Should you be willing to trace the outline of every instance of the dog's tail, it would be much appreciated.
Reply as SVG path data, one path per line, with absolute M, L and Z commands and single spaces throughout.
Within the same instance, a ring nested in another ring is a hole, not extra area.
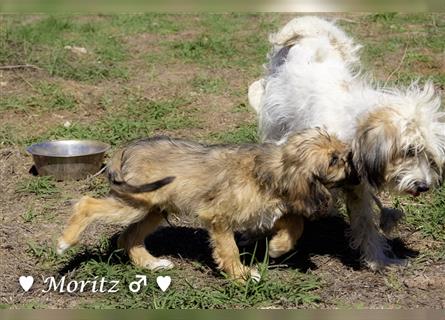
M 306 16 L 293 19 L 286 24 L 281 30 L 276 33 L 270 35 L 269 40 L 273 46 L 273 50 L 270 54 L 270 58 L 271 64 L 276 59 L 275 64 L 279 64 L 283 62 L 286 57 L 282 55 L 287 53 L 286 47 L 287 48 L 291 47 L 303 38 L 308 38 L 327 37 L 329 41 L 341 54 L 346 63 L 351 64 L 359 61 L 358 52 L 362 46 L 354 43 L 354 41 L 342 30 L 332 22 L 316 17 Z
M 169 176 L 159 180 L 145 184 L 139 185 L 132 185 L 126 182 L 123 177 L 122 173 L 122 169 L 124 149 L 117 151 L 107 166 L 106 172 L 110 185 L 111 189 L 120 193 L 138 193 L 151 192 L 159 189 L 172 182 L 176 178 L 172 176 Z
M 263 94 L 264 94 L 267 77 L 273 76 L 286 61 L 291 47 L 304 38 L 313 38 L 326 37 L 331 44 L 339 51 L 343 60 L 349 65 L 355 68 L 359 60 L 358 52 L 362 46 L 357 44 L 343 31 L 333 23 L 324 19 L 312 16 L 305 16 L 292 19 L 280 30 L 276 33 L 269 35 L 269 41 L 272 45 L 272 49 L 268 55 L 268 62 L 265 66 L 266 72 L 265 78 L 255 81 L 249 86 L 248 93 L 248 100 L 250 105 L 258 115 L 260 113 Z M 317 53 L 323 57 L 325 52 L 321 51 Z
M 151 192 L 159 189 L 172 182 L 176 178 L 173 176 L 168 176 L 168 177 L 161 179 L 155 181 L 150 183 L 139 185 L 131 185 L 124 181 L 114 181 L 110 183 L 112 190 L 121 193 L 138 193 Z

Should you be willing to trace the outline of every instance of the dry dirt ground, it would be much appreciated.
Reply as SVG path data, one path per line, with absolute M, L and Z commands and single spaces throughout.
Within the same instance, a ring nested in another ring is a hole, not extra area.
M 256 15 L 197 15 L 91 16 L 50 17 L 44 16 L 2 16 L 1 66 L 31 63 L 40 69 L 0 70 L 0 220 L 0 306 L 7 308 L 201 307 L 230 308 L 256 307 L 277 308 L 445 308 L 445 256 L 443 223 L 445 212 L 443 189 L 420 200 L 386 197 L 386 203 L 407 209 L 412 215 L 400 227 L 390 242 L 395 252 L 410 261 L 407 267 L 396 267 L 380 272 L 372 272 L 360 263 L 359 254 L 348 246 L 348 222 L 342 215 L 308 222 L 302 239 L 293 253 L 282 259 L 270 262 L 269 279 L 265 286 L 244 291 L 228 285 L 211 260 L 207 234 L 192 221 L 179 220 L 174 217 L 146 241 L 155 254 L 168 256 L 178 267 L 171 274 L 173 282 L 168 296 L 152 285 L 146 299 L 122 292 L 118 297 L 89 293 L 43 293 L 42 277 L 65 276 L 75 279 L 105 276 L 123 278 L 134 270 L 122 254 L 114 255 L 116 234 L 120 233 L 120 227 L 96 225 L 87 230 L 79 247 L 65 258 L 57 257 L 52 249 L 69 215 L 72 201 L 85 194 L 101 195 L 106 193 L 107 187 L 102 175 L 75 182 L 56 182 L 32 176 L 32 159 L 25 151 L 26 146 L 35 141 L 52 138 L 93 136 L 116 145 L 137 136 L 159 133 L 212 142 L 250 142 L 255 140 L 255 114 L 247 107 L 247 86 L 261 75 L 267 49 L 267 35 L 294 16 L 289 14 Z M 368 69 L 380 80 L 402 85 L 417 77 L 432 77 L 438 90 L 444 91 L 444 71 L 445 16 L 441 14 L 406 15 L 380 14 L 336 14 L 342 26 L 364 44 L 363 57 Z M 256 249 L 251 245 L 242 248 L 260 261 L 264 258 L 265 240 L 259 240 Z M 20 275 L 33 275 L 36 280 L 32 289 L 25 294 L 17 282 Z M 67 44 L 85 47 L 89 52 L 84 55 L 63 51 Z M 424 212 L 433 201 L 438 205 L 433 223 Z M 309 287 L 292 292 L 293 283 L 288 279 L 298 279 Z M 276 296 L 264 294 L 268 286 L 277 290 Z M 203 293 L 220 287 L 225 288 L 223 293 Z M 195 300 L 180 297 L 188 294 L 197 296 Z M 236 290 L 240 290 L 247 296 L 240 298 Z M 101 64 L 106 64 L 107 73 L 102 69 Z M 92 75 L 88 68 L 98 71 Z M 156 275 L 148 273 L 152 281 Z

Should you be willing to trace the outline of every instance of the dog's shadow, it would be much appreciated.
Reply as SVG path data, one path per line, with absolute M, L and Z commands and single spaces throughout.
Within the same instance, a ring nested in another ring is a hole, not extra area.
M 365 267 L 360 258 L 360 254 L 359 250 L 352 249 L 350 245 L 350 238 L 347 234 L 351 231 L 349 225 L 341 216 L 333 216 L 311 221 L 305 221 L 305 227 L 304 232 L 295 249 L 287 254 L 270 262 L 280 264 L 284 264 L 292 268 L 296 268 L 304 272 L 310 269 L 315 270 L 317 266 L 312 260 L 312 256 L 328 256 L 338 260 L 342 264 L 354 270 L 360 270 Z M 408 248 L 401 238 L 389 239 L 388 243 L 391 250 L 390 255 L 394 255 L 394 258 L 404 259 L 417 256 L 419 252 Z
M 352 249 L 349 245 L 349 239 L 347 235 L 349 226 L 342 217 L 326 217 L 318 220 L 305 222 L 305 230 L 295 249 L 280 258 L 270 260 L 269 264 L 296 269 L 304 272 L 310 269 L 317 269 L 317 265 L 312 261 L 312 257 L 318 255 L 329 256 L 340 261 L 344 265 L 355 270 L 359 270 L 363 268 L 358 250 Z M 207 231 L 199 228 L 177 226 L 161 227 L 145 239 L 145 244 L 148 250 L 155 256 L 175 256 L 186 260 L 195 261 L 216 271 L 216 266 L 212 258 L 212 251 Z M 121 252 L 116 253 L 116 246 L 118 233 L 111 238 L 109 247 L 105 250 L 86 250 L 76 255 L 58 271 L 62 275 L 77 268 L 83 263 L 90 260 L 107 261 L 111 264 L 117 264 L 128 261 L 128 257 Z M 236 237 L 239 249 L 244 263 L 248 264 L 252 261 L 264 261 L 267 249 L 267 237 L 261 238 L 246 245 L 241 242 L 242 234 L 237 234 Z M 418 252 L 408 248 L 401 239 L 397 238 L 389 241 L 390 248 L 398 258 L 405 258 L 418 256 Z

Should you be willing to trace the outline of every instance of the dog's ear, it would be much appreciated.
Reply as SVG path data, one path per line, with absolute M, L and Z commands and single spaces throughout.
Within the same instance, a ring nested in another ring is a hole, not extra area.
M 313 175 L 309 176 L 303 173 L 298 175 L 298 177 L 291 178 L 287 181 L 282 181 L 282 189 L 283 193 L 289 201 L 292 209 L 303 215 L 308 216 L 312 215 L 316 211 L 323 211 L 330 207 L 332 202 L 332 196 L 328 189 L 321 183 L 317 177 Z
M 310 199 L 311 203 L 307 204 L 312 208 L 312 213 L 315 211 L 325 212 L 331 207 L 332 203 L 332 197 L 331 193 L 318 179 L 314 178 L 311 184 L 311 192 Z
M 392 114 L 391 112 L 380 111 L 372 114 L 363 122 L 359 125 L 356 138 L 353 143 L 354 162 L 357 166 L 360 175 L 366 178 L 373 187 L 378 188 L 384 184 L 386 179 L 386 173 L 388 164 L 393 158 L 397 149 L 397 138 L 398 134 L 397 129 L 390 121 Z
M 324 185 L 320 182 L 321 178 L 326 174 L 329 160 L 326 156 L 327 146 L 331 146 L 331 137 L 323 130 L 319 128 L 302 131 L 290 137 L 283 149 L 282 164 L 283 172 L 280 184 L 281 193 L 286 197 L 295 211 L 308 216 L 316 211 L 320 210 L 322 206 L 329 206 L 331 201 L 331 197 L 330 193 Z

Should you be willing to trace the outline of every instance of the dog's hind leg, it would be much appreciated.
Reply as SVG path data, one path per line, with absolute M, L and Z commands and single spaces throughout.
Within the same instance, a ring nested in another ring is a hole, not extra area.
M 77 243 L 81 234 L 86 228 L 89 225 L 96 220 L 100 220 L 106 223 L 111 223 L 116 224 L 127 225 L 142 218 L 146 212 L 140 208 L 132 207 L 116 199 L 111 197 L 101 199 L 97 199 L 86 196 L 80 199 L 78 203 L 74 206 L 74 210 L 62 235 L 59 239 L 56 250 L 58 254 L 62 254 L 64 252 L 70 247 Z
M 303 232 L 304 228 L 304 219 L 302 216 L 294 214 L 286 214 L 278 219 L 275 223 L 274 226 L 275 235 L 272 238 L 269 243 L 269 257 L 276 258 L 288 252 L 293 249 L 296 243 L 301 236 Z
M 160 210 L 153 208 L 143 219 L 129 226 L 121 235 L 118 240 L 118 246 L 126 250 L 133 264 L 142 267 L 147 268 L 151 270 L 168 269 L 172 268 L 175 265 L 170 261 L 166 259 L 160 259 L 153 256 L 145 249 L 144 238 L 155 230 L 164 217 L 160 211 Z
M 233 279 L 241 282 L 247 280 L 250 276 L 256 283 L 260 281 L 261 277 L 258 271 L 254 268 L 250 268 L 242 264 L 240 260 L 239 250 L 236 244 L 233 231 L 224 226 L 216 224 L 211 224 L 213 225 L 209 228 L 209 232 L 213 247 L 213 257 L 219 268 L 228 274 Z

